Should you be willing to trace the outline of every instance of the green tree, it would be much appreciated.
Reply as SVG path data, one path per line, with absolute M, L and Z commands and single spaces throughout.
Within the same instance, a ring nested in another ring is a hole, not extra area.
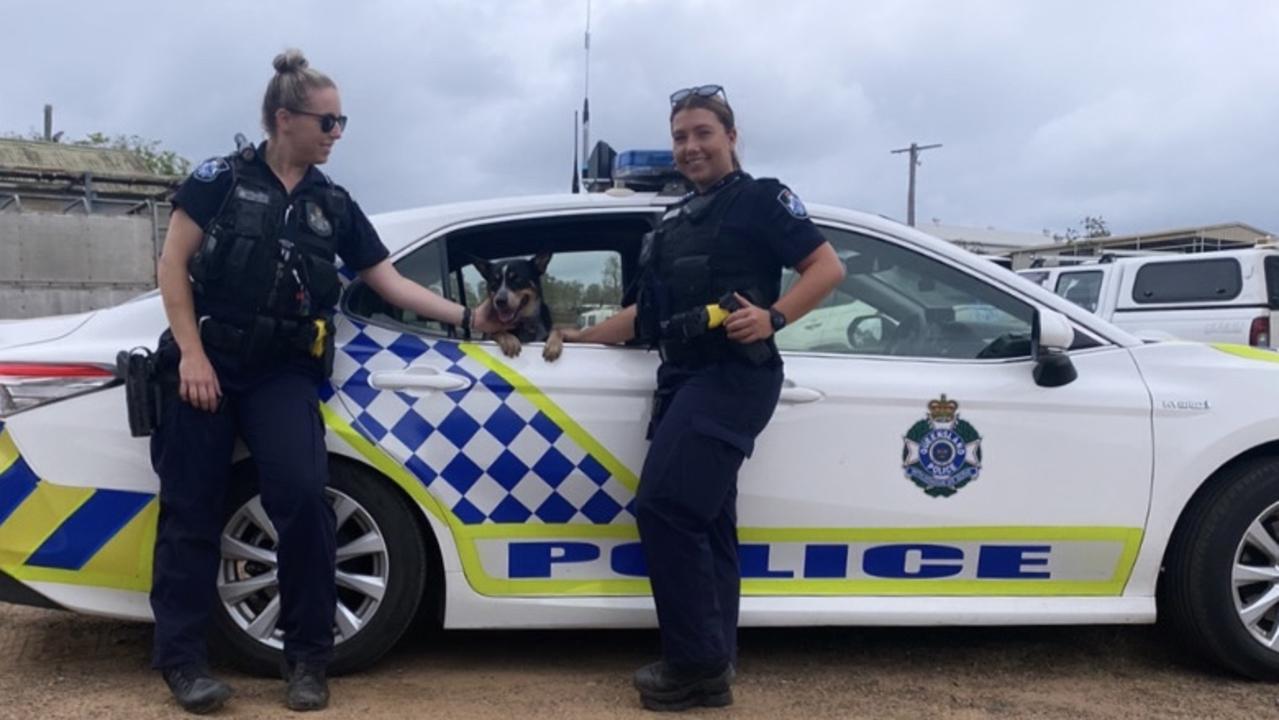
M 1111 235 L 1106 222 L 1102 216 L 1086 216 L 1082 222 L 1084 230 L 1084 236 L 1088 238 L 1097 238 L 1110 237 Z
M 173 151 L 161 149 L 159 140 L 149 140 L 136 135 L 117 135 L 113 137 L 102 133 L 90 133 L 86 138 L 72 142 L 76 145 L 123 150 L 133 153 L 142 159 L 153 174 L 173 176 L 184 176 L 191 171 L 191 161 Z
M 580 281 L 560 280 L 550 276 L 544 276 L 542 282 L 543 299 L 552 309 L 552 319 L 554 324 L 575 324 L 578 313 L 583 303 L 585 289 Z
M 1053 233 L 1052 238 L 1057 242 L 1073 243 L 1082 239 L 1092 239 L 1110 237 L 1111 233 L 1106 222 L 1103 217 L 1099 216 L 1085 216 L 1081 222 L 1081 227 L 1068 227 L 1061 233 Z
M 607 302 L 615 302 L 622 296 L 622 282 L 621 265 L 619 256 L 615 254 L 611 254 L 605 258 L 603 269 L 603 279 L 604 291 L 607 297 L 610 298 Z

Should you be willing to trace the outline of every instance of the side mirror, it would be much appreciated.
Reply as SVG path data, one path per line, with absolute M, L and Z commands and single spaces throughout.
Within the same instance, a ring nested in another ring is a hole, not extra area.
M 1074 330 L 1068 319 L 1063 315 L 1055 311 L 1042 309 L 1037 311 L 1032 332 L 1032 336 L 1039 349 L 1060 352 L 1066 352 L 1074 342 Z
M 1066 385 L 1075 380 L 1078 374 L 1067 352 L 1073 341 L 1074 331 L 1068 319 L 1060 313 L 1045 309 L 1037 309 L 1032 321 L 1032 354 L 1035 364 L 1032 374 L 1036 384 L 1042 387 L 1057 387 Z
M 848 327 L 847 332 L 848 343 L 853 350 L 858 350 L 870 347 L 878 347 L 883 344 L 886 329 L 884 316 L 880 315 L 868 315 L 855 318 Z

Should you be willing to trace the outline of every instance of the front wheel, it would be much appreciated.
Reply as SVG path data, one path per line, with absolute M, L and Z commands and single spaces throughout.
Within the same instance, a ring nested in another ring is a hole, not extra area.
M 336 559 L 337 605 L 334 621 L 335 651 L 329 670 L 333 675 L 369 667 L 395 644 L 412 622 L 422 598 L 427 575 L 427 554 L 409 504 L 381 478 L 341 462 L 330 464 L 330 482 L 325 491 L 336 517 Z M 219 567 L 211 644 L 216 653 L 248 673 L 279 674 L 284 634 L 279 628 L 280 602 L 276 560 L 276 533 L 263 508 L 252 466 L 247 463 L 237 475 L 229 500 L 221 541 L 222 560 Z
M 1279 459 L 1263 458 L 1226 469 L 1208 490 L 1195 499 L 1176 534 L 1167 554 L 1164 597 L 1171 619 L 1185 639 L 1211 659 L 1236 672 L 1255 679 L 1279 680 Z

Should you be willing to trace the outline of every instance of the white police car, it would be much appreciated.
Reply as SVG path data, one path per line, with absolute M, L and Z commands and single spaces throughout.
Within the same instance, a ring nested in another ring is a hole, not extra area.
M 787 377 L 780 406 L 741 477 L 739 503 L 744 625 L 1149 623 L 1165 610 L 1204 652 L 1236 671 L 1255 677 L 1279 676 L 1279 356 L 1263 349 L 1184 343 L 1146 344 L 1007 270 L 912 229 L 866 214 L 814 206 L 812 215 L 845 260 L 848 277 L 821 309 L 842 331 L 814 332 L 801 321 L 781 334 Z M 658 357 L 644 349 L 570 345 L 554 364 L 534 350 L 506 359 L 490 341 L 461 342 L 435 323 L 387 306 L 357 281 L 343 295 L 336 369 L 322 399 L 333 468 L 332 497 L 339 528 L 337 670 L 363 667 L 382 655 L 421 614 L 450 628 L 646 626 L 655 620 L 631 509 Z M 145 620 L 157 503 L 146 441 L 128 436 L 122 389 L 107 370 L 119 348 L 152 343 L 166 323 L 158 296 L 150 295 L 102 312 L 0 324 L 0 597 L 97 614 Z M 555 251 L 545 292 L 560 322 L 618 300 L 635 277 L 638 242 L 668 201 L 653 195 L 625 193 L 514 199 L 391 213 L 375 221 L 401 272 L 451 297 L 476 302 L 479 284 L 470 260 Z M 269 672 L 280 644 L 273 530 L 260 508 L 245 458 L 226 507 L 216 638 L 240 665 Z

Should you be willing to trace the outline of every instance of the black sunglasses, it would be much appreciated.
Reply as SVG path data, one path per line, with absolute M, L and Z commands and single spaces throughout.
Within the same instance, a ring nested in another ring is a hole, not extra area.
M 323 133 L 331 133 L 335 126 L 340 128 L 344 131 L 348 121 L 348 117 L 344 115 L 326 114 L 317 113 L 290 108 L 286 108 L 289 112 L 318 118 L 320 121 L 320 128 Z
M 670 99 L 671 104 L 673 107 L 691 96 L 708 97 L 720 96 L 727 105 L 727 98 L 724 89 L 721 85 L 713 84 L 690 87 L 678 90 L 671 94 Z

